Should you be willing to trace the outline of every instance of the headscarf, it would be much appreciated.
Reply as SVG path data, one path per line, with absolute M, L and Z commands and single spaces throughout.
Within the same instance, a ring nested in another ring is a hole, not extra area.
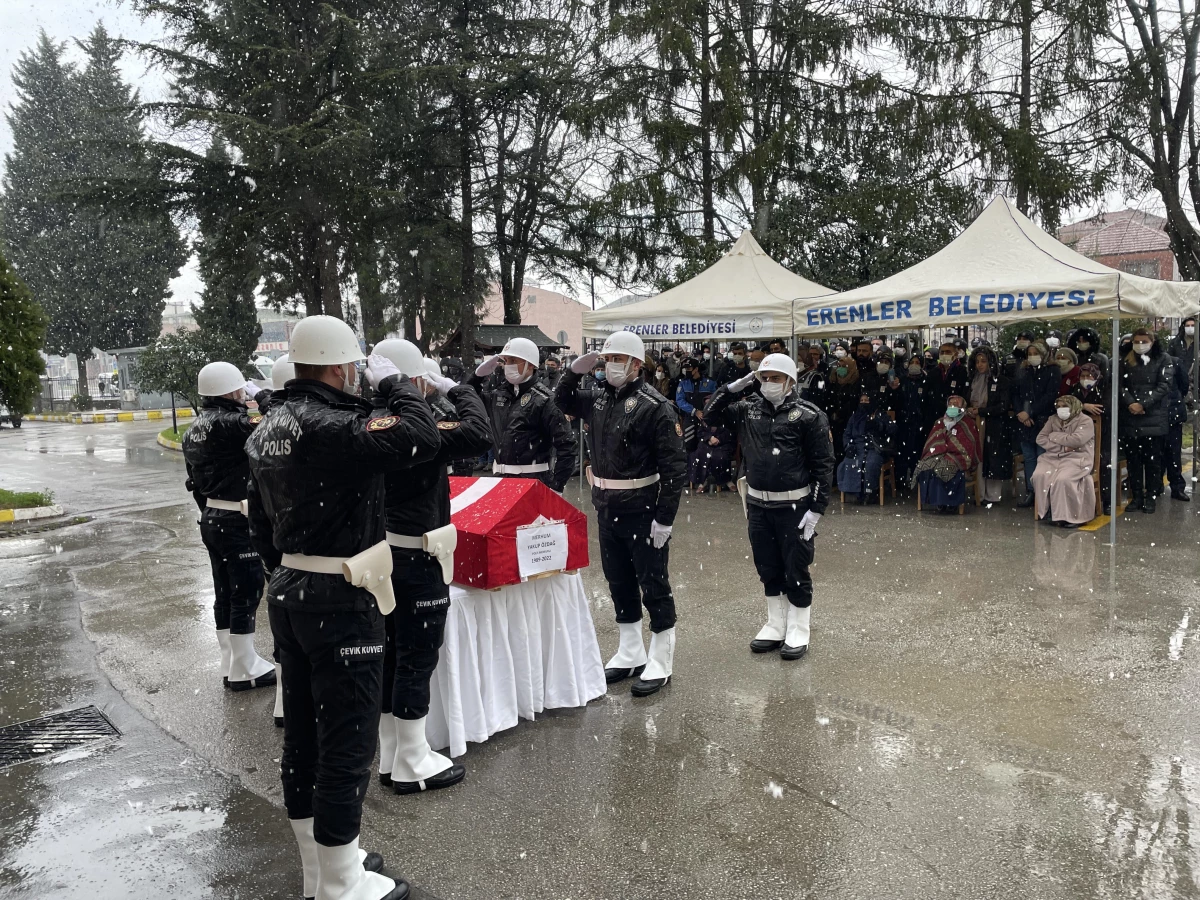
M 848 384 L 853 384 L 857 382 L 859 377 L 856 362 L 850 354 L 839 360 L 834 358 L 828 375 L 829 379 L 835 384 L 841 385 Z M 841 367 L 845 367 L 847 370 L 846 376 L 838 376 L 836 370 Z
M 1093 363 L 1088 362 L 1080 366 L 1081 377 L 1093 378 L 1098 382 L 1103 375 L 1099 366 Z
M 1070 409 L 1071 415 L 1065 420 L 1061 420 L 1065 424 L 1073 420 L 1082 410 L 1082 401 L 1071 394 L 1066 394 L 1059 397 L 1055 406 L 1065 406 Z
M 1051 362 L 1050 355 L 1047 345 L 1041 340 L 1035 340 L 1026 350 L 1026 357 L 1021 364 L 1022 367 L 1028 367 L 1028 355 L 1039 355 L 1044 366 Z

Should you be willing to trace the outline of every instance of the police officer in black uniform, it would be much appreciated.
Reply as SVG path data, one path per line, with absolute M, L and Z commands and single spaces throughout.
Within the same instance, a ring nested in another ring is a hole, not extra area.
M 438 663 L 450 603 L 449 584 L 453 574 L 453 554 L 456 538 L 450 515 L 450 494 L 447 468 L 451 460 L 479 456 L 492 443 L 484 404 L 472 387 L 457 384 L 426 365 L 416 345 L 400 338 L 381 341 L 372 352 L 390 360 L 403 375 L 411 375 L 431 406 L 437 398 L 450 406 L 450 415 L 435 413 L 441 449 L 433 459 L 405 470 L 389 472 L 386 477 L 386 539 L 392 550 L 392 585 L 397 601 L 396 609 L 385 617 L 386 637 L 380 742 L 380 782 L 400 795 L 452 786 L 464 779 L 465 767 L 432 750 L 426 738 L 426 720 L 430 703 L 430 679 Z
M 636 334 L 624 331 L 608 336 L 601 351 L 578 358 L 563 377 L 555 395 L 562 410 L 589 423 L 593 453 L 588 475 L 598 518 L 602 566 L 612 594 L 620 636 L 619 650 L 605 667 L 609 684 L 641 673 L 631 690 L 636 697 L 653 694 L 671 681 L 675 640 L 676 609 L 668 575 L 668 543 L 686 478 L 686 462 L 680 422 L 672 404 L 643 380 L 644 344 Z M 605 383 L 596 391 L 580 390 L 579 381 L 600 356 L 605 359 Z M 652 636 L 648 655 L 641 635 L 642 604 L 650 614 Z
M 745 483 L 738 486 L 744 493 L 754 563 L 766 591 L 768 620 L 750 645 L 754 653 L 778 651 L 783 659 L 796 660 L 808 651 L 813 583 L 808 569 L 814 559 L 816 527 L 827 506 L 832 484 L 834 456 L 828 420 L 821 410 L 795 396 L 796 366 L 786 354 L 773 354 L 765 358 L 755 374 L 718 389 L 705 411 L 705 420 L 721 422 L 738 430 L 746 469 Z M 760 393 L 740 398 L 755 377 L 760 380 Z
M 577 444 L 571 428 L 550 390 L 537 379 L 539 353 L 535 344 L 527 338 L 512 338 L 500 353 L 482 362 L 467 383 L 480 392 L 489 413 L 495 451 L 494 473 L 499 475 L 538 478 L 560 494 L 573 471 Z M 503 381 L 487 379 L 503 366 Z
M 446 392 L 452 387 L 458 386 L 458 382 L 444 373 L 436 360 L 426 357 L 424 361 L 427 376 L 424 380 L 424 394 L 440 430 L 453 430 L 439 423 L 460 421 L 458 409 L 455 401 L 450 399 Z M 484 446 L 470 457 L 452 459 L 447 467 L 447 474 L 462 477 L 473 477 L 475 461 L 491 447 L 490 428 L 487 424 L 485 411 L 485 425 L 487 429 L 488 439 L 484 442 Z
M 391 555 L 384 539 L 385 473 L 428 462 L 441 445 L 429 408 L 415 387 L 383 357 L 371 357 L 366 376 L 388 406 L 389 416 L 371 418 L 371 406 L 354 395 L 357 363 L 362 357 L 355 334 L 343 321 L 329 316 L 307 316 L 292 333 L 289 357 L 297 372 L 246 445 L 250 460 L 249 513 L 252 541 L 272 572 L 267 592 L 271 622 L 283 671 L 285 720 L 281 770 L 285 807 L 301 851 L 306 896 L 327 900 L 404 900 L 408 885 L 368 870 L 358 846 L 362 807 L 378 733 L 384 649 L 384 615 L 395 603 L 390 581 Z
M 259 419 L 249 414 L 245 399 L 270 395 L 245 379 L 237 367 L 225 361 L 206 364 L 198 375 L 198 393 L 204 398 L 200 414 L 182 440 L 189 488 L 201 510 L 200 532 L 210 558 L 214 584 L 214 611 L 221 656 L 221 676 L 227 688 L 237 691 L 277 684 L 275 665 L 259 656 L 254 647 L 255 617 L 263 590 L 264 576 L 259 557 L 252 546 L 243 506 L 246 499 L 249 468 L 245 445 Z

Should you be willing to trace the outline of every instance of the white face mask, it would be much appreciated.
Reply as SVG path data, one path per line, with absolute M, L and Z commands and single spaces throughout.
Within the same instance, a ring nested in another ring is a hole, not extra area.
M 876 369 L 879 374 L 887 374 L 890 370 L 890 365 L 885 362 L 880 362 L 876 364 Z
M 1061 359 L 1056 361 L 1061 372 L 1065 374 L 1070 371 L 1073 367 L 1072 363 L 1066 359 Z
M 1152 346 L 1150 343 L 1139 342 L 1133 344 L 1134 351 L 1140 355 L 1144 355 L 1149 353 Z
M 1094 379 L 1087 379 L 1080 382 L 1084 388 L 1089 389 L 1095 386 L 1096 382 Z
M 894 348 L 894 356 L 896 357 L 903 358 L 906 354 L 906 349 L 903 346 Z
M 1185 326 L 1184 329 L 1185 335 L 1192 336 L 1195 332 L 1195 326 Z
M 806 369 L 806 365 L 804 361 L 797 361 L 797 374 L 804 372 Z
M 1042 361 L 1042 357 L 1034 355 L 1027 358 L 1028 363 L 1032 367 L 1037 367 L 1041 365 Z
M 345 364 L 345 374 L 343 376 L 343 391 L 348 394 L 355 394 L 356 379 L 357 371 L 356 367 L 351 363 Z
M 1090 350 L 1090 342 L 1082 341 L 1078 341 L 1077 346 L 1078 350 L 1082 352 L 1086 352 Z
M 841 348 L 837 348 L 833 353 L 834 357 L 838 359 L 843 359 L 847 355 L 845 350 Z
M 1048 337 L 1045 341 L 1046 345 L 1052 349 L 1057 348 L 1060 344 L 1060 339 L 1055 337 Z
M 1015 345 L 1017 349 L 1026 349 L 1030 346 L 1030 342 L 1026 340 L 1018 340 Z
M 911 375 L 920 375 L 923 371 L 922 367 L 918 364 L 913 364 L 908 367 L 908 373 Z
M 518 385 L 528 380 L 529 376 L 521 374 L 521 364 L 507 364 L 503 367 L 506 380 L 513 385 Z
M 761 364 L 761 360 L 750 359 L 748 365 L 752 371 L 757 371 Z
M 788 391 L 787 383 L 763 382 L 760 386 L 763 397 L 774 406 L 779 406 L 787 395 Z
M 630 363 L 607 362 L 605 368 L 606 379 L 609 384 L 618 389 L 627 382 L 629 374 Z
M 1066 407 L 1057 407 L 1056 412 L 1057 416 L 1062 420 L 1067 420 L 1071 415 L 1071 410 Z
M 953 356 L 949 354 L 943 354 L 939 356 L 939 362 L 943 365 L 949 366 L 954 360 Z

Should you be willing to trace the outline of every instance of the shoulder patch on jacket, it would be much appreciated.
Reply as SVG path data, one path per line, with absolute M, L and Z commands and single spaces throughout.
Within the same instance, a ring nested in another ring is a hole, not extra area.
M 553 392 L 543 384 L 539 382 L 532 386 L 529 394 L 537 393 L 541 396 L 547 399 L 551 399 L 553 396 Z
M 367 431 L 372 432 L 377 432 L 391 429 L 400 423 L 400 419 L 396 416 L 385 416 L 383 417 L 375 418 L 368 421 L 367 426 Z
M 666 398 L 651 385 L 643 383 L 639 392 L 641 394 L 656 404 L 658 404 L 666 401 Z
M 456 420 L 444 420 L 436 422 L 437 429 L 446 431 L 453 430 L 461 426 L 461 422 Z

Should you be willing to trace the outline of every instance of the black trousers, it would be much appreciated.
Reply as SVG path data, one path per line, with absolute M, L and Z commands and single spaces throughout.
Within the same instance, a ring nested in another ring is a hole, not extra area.
M 313 817 L 315 841 L 326 846 L 341 846 L 354 840 L 360 832 L 362 804 L 370 779 L 369 769 L 377 743 L 384 649 L 384 618 L 374 606 L 364 611 L 321 613 L 299 611 L 272 604 L 268 610 L 283 673 L 284 737 L 280 768 L 286 812 L 291 820 Z
M 430 700 L 430 679 L 438 663 L 450 603 L 448 586 L 443 581 L 441 567 L 437 560 L 422 551 L 392 548 L 393 569 L 392 582 L 397 604 L 393 612 L 384 617 L 386 633 L 381 711 L 403 719 L 418 719 L 428 715 Z
M 676 626 L 676 610 L 668 575 L 669 542 L 660 549 L 655 549 L 649 537 L 653 511 L 610 510 L 606 508 L 598 510 L 599 540 L 603 573 L 609 584 L 618 623 L 639 622 L 642 618 L 642 604 L 649 613 L 652 633 L 659 633 Z
M 748 530 L 755 567 L 764 586 L 766 597 L 785 595 L 793 606 L 804 608 L 812 605 L 813 585 L 809 570 L 815 556 L 815 538 L 804 542 L 799 524 L 808 508 L 805 503 L 789 504 L 777 507 L 766 507 L 749 503 L 748 508 Z
M 1165 469 L 1168 483 L 1171 491 L 1185 491 L 1187 484 L 1182 472 L 1182 445 L 1183 423 L 1169 426 L 1165 441 Z
M 1161 493 L 1163 472 L 1163 460 L 1165 440 L 1163 436 L 1127 435 L 1125 442 L 1129 486 L 1132 497 L 1156 496 Z
M 204 512 L 200 525 L 201 537 L 209 555 L 214 584 L 214 616 L 217 630 L 227 629 L 233 634 L 250 634 L 255 632 L 255 617 L 264 586 L 264 575 L 260 558 L 251 546 L 247 519 L 240 512 L 208 508 Z

